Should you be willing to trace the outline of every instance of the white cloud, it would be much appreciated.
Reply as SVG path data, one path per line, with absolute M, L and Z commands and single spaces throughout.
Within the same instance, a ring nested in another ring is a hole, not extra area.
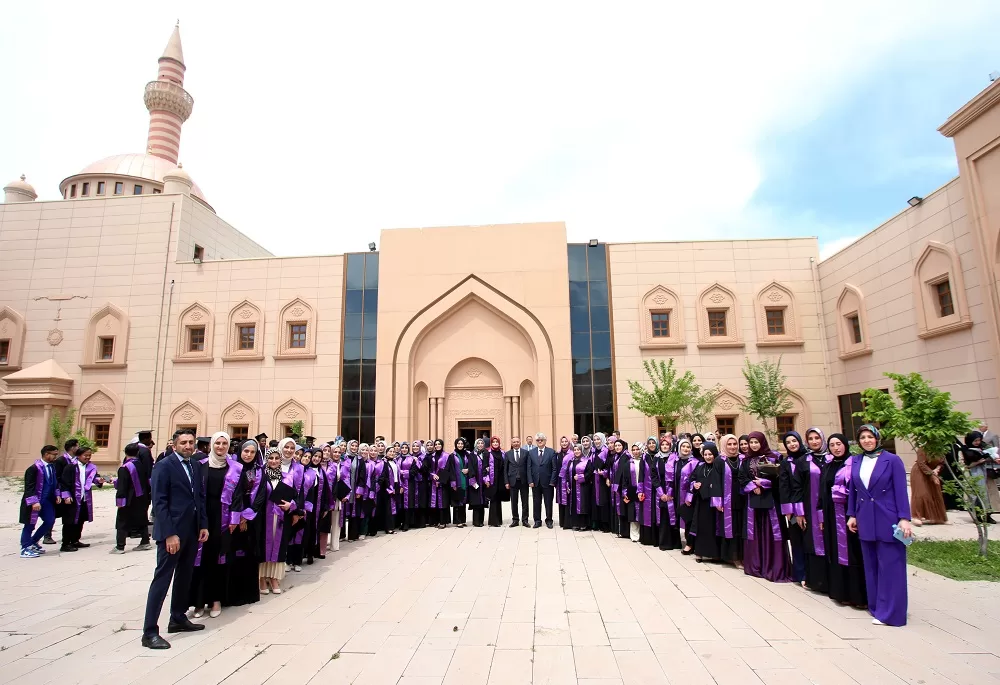
M 323 5 L 310 12 L 274 10 L 274 6 L 180 1 L 168 8 L 138 4 L 123 13 L 96 12 L 86 3 L 27 3 L 7 12 L 0 33 L 0 59 L 9 66 L 0 124 L 6 135 L 1 177 L 26 173 L 43 198 L 53 198 L 60 180 L 101 156 L 144 149 L 147 119 L 140 97 L 177 15 L 181 15 L 188 89 L 197 100 L 184 131 L 181 158 L 222 217 L 279 254 L 363 249 L 382 227 L 566 220 L 572 241 L 595 236 L 615 240 L 766 234 L 789 226 L 769 226 L 747 207 L 761 180 L 759 144 L 765 133 L 810 122 L 870 69 L 925 40 L 944 47 L 964 41 L 998 9 L 978 1 L 944 17 L 934 2 L 740 3 L 654 3 L 508 2 L 498 6 L 459 2 L 386 2 Z

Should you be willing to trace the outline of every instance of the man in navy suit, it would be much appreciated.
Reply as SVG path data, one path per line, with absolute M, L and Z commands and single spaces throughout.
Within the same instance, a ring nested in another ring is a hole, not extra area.
M 553 449 L 546 446 L 546 436 L 542 433 L 537 433 L 535 437 L 535 446 L 529 451 L 528 472 L 529 487 L 532 489 L 534 528 L 541 528 L 541 519 L 542 503 L 544 499 L 546 515 L 545 521 L 547 528 L 553 528 L 552 510 L 554 491 L 557 475 L 557 470 L 555 466 L 555 453 Z
M 520 520 L 524 526 L 528 527 L 528 480 L 527 465 L 529 460 L 527 450 L 521 446 L 521 440 L 516 436 L 511 439 L 511 449 L 505 453 L 504 457 L 506 465 L 506 489 L 510 491 L 512 519 L 511 527 L 519 526 L 518 499 L 521 503 L 521 513 Z
M 153 649 L 168 649 L 171 645 L 159 635 L 158 620 L 161 609 L 172 580 L 173 584 L 168 632 L 191 632 L 204 629 L 204 625 L 194 624 L 187 618 L 188 592 L 199 542 L 208 540 L 207 516 L 199 462 L 192 460 L 195 448 L 195 435 L 191 429 L 180 429 L 174 435 L 174 454 L 159 461 L 152 472 L 151 494 L 155 514 L 153 534 L 157 549 L 157 564 L 148 594 L 141 645 Z

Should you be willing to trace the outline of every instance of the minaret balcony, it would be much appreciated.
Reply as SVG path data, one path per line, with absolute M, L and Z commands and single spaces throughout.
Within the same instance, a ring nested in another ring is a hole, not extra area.
M 176 115 L 184 122 L 189 118 L 193 109 L 194 99 L 187 91 L 180 86 L 168 81 L 155 80 L 146 84 L 144 95 L 144 102 L 148 111 L 159 110 L 167 111 Z

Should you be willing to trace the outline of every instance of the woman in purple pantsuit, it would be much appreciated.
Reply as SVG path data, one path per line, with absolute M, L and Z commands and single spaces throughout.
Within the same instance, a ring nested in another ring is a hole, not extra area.
M 567 508 L 568 518 L 574 531 L 582 532 L 590 528 L 590 517 L 593 500 L 594 463 L 590 456 L 584 454 L 583 446 L 578 443 L 572 447 L 572 457 L 565 470 L 567 496 Z
M 791 578 L 788 550 L 783 539 L 776 509 L 773 489 L 777 485 L 776 456 L 770 449 L 763 433 L 754 431 L 748 435 L 749 453 L 739 467 L 739 483 L 747 498 L 747 514 L 744 553 L 744 572 L 748 575 L 764 578 L 773 582 L 789 582 Z
M 906 538 L 912 535 L 906 477 L 906 471 L 900 458 L 896 455 L 881 449 L 879 432 L 873 425 L 865 425 L 858 429 L 857 440 L 864 453 L 853 459 L 851 478 L 848 487 L 848 529 L 859 534 L 864 562 L 869 612 L 873 615 L 873 624 L 899 626 L 906 625 L 907 599 L 906 546 L 893 536 L 893 525 L 898 525 Z

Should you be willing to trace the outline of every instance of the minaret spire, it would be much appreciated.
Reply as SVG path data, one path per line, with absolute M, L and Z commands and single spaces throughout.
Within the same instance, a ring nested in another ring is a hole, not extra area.
M 147 141 L 147 149 L 150 154 L 166 159 L 176 165 L 178 158 L 182 125 L 189 117 L 193 108 L 193 99 L 183 87 L 184 74 L 186 70 L 180 36 L 179 19 L 160 58 L 159 57 L 157 79 L 148 83 L 145 88 L 144 101 L 150 116 L 150 122 Z

